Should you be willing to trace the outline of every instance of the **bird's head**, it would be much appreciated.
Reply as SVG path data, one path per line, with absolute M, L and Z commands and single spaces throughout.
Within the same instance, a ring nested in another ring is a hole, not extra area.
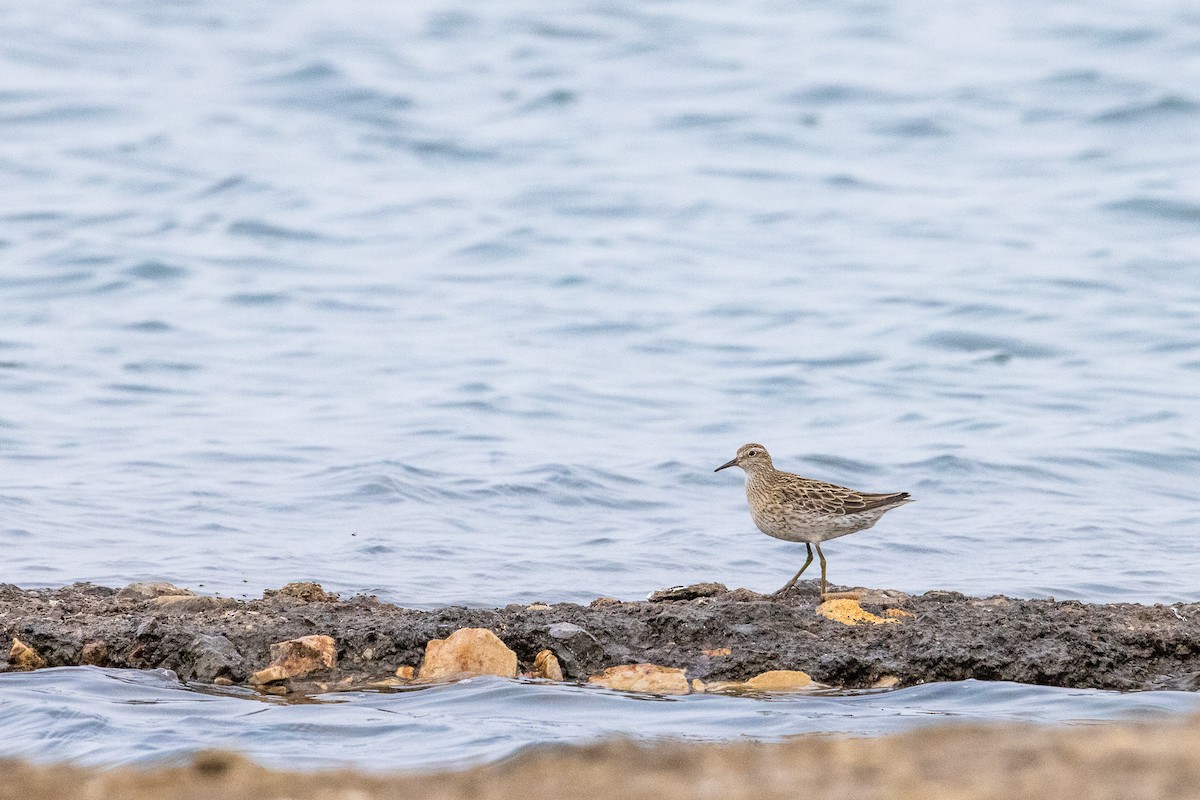
M 763 445 L 755 443 L 748 443 L 739 448 L 736 457 L 713 471 L 719 471 L 729 467 L 736 466 L 740 467 L 748 473 L 752 473 L 762 470 L 774 469 L 769 453 Z

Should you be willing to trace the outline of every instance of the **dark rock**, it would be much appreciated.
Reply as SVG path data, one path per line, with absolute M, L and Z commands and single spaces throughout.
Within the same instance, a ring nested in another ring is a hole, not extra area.
M 180 663 L 176 671 L 181 679 L 211 682 L 218 677 L 223 677 L 238 681 L 243 680 L 247 673 L 245 660 L 234 644 L 224 635 L 201 634 L 197 636 L 186 645 L 181 654 Z
M 116 596 L 117 600 L 138 601 L 146 601 L 163 595 L 194 595 L 192 591 L 164 582 L 151 582 L 149 583 L 133 583 L 117 591 Z
M 728 589 L 724 584 L 710 582 L 669 588 L 654 592 L 648 597 L 649 602 L 686 601 L 698 598 L 711 597 L 727 593 Z
M 165 595 L 154 598 L 151 602 L 153 606 L 169 614 L 190 614 L 225 607 L 232 607 L 237 605 L 237 601 L 231 598 L 209 596 L 173 595 Z
M 174 587 L 108 589 L 84 584 L 54 589 L 0 588 L 0 657 L 18 637 L 51 666 L 97 663 L 102 642 L 109 667 L 173 669 L 188 680 L 243 679 L 269 661 L 271 644 L 323 634 L 337 639 L 338 663 L 321 681 L 335 687 L 391 677 L 397 666 L 421 664 L 427 642 L 466 628 L 488 628 L 516 653 L 522 669 L 531 669 L 539 651 L 552 650 L 568 679 L 583 680 L 613 666 L 643 662 L 685 669 L 690 680 L 741 681 L 770 670 L 800 670 L 831 686 L 853 688 L 971 678 L 1111 689 L 1196 688 L 1200 665 L 1200 604 L 1153 606 L 966 597 L 954 592 L 931 592 L 921 596 L 859 590 L 860 601 L 881 617 L 899 608 L 913 615 L 889 618 L 889 624 L 848 626 L 818 615 L 815 581 L 803 581 L 785 595 L 763 595 L 744 589 L 652 602 L 615 601 L 585 606 L 565 602 L 532 609 L 520 604 L 501 609 L 449 607 L 425 611 L 404 609 L 364 596 L 336 602 L 310 588 L 249 601 L 190 595 Z
M 284 598 L 292 598 L 306 603 L 321 602 L 336 602 L 340 599 L 338 594 L 325 591 L 320 584 L 313 582 L 291 582 L 277 590 L 266 590 L 263 594 L 264 599 L 275 597 Z
M 546 631 L 553 640 L 548 646 L 556 656 L 566 677 L 578 680 L 584 679 L 594 671 L 588 667 L 603 658 L 604 649 L 594 635 L 576 624 L 568 622 L 558 622 L 547 627 Z

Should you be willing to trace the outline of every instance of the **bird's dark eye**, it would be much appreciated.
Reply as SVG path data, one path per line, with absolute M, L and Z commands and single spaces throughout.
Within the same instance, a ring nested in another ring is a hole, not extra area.
M 752 449 L 747 452 L 748 457 L 749 456 L 755 456 L 757 455 L 759 451 L 755 449 Z

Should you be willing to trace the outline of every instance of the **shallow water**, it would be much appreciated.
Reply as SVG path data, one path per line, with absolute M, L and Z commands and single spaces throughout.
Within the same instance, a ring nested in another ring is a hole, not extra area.
M 1200 601 L 1200 436 L 1195 420 L 1200 348 L 1200 16 L 1174 2 L 906 7 L 880 2 L 709 4 L 677 0 L 629 8 L 603 2 L 474 4 L 413 0 L 401 4 L 296 2 L 282 7 L 112 2 L 0 7 L 0 542 L 4 581 L 29 586 L 156 579 L 242 597 L 301 578 L 414 606 L 641 597 L 658 587 L 706 580 L 770 591 L 801 563 L 797 548 L 754 531 L 736 474 L 711 472 L 745 441 L 767 443 L 780 467 L 874 491 L 910 490 L 920 501 L 827 548 L 831 580 L 842 584 L 1117 601 Z
M 769 699 L 699 695 L 669 698 L 614 692 L 588 687 L 477 678 L 450 685 L 387 693 L 357 692 L 319 696 L 312 704 L 288 703 L 240 691 L 224 694 L 183 685 L 168 671 L 104 670 L 89 667 L 52 669 L 0 676 L 0 723 L 10 733 L 0 745 L 0 755 L 91 764 L 158 763 L 207 747 L 234 748 L 265 764 L 298 769 L 351 765 L 374 771 L 460 765 L 500 759 L 532 745 L 587 742 L 602 737 L 719 741 L 749 738 L 771 742 L 798 733 L 877 735 L 935 723 L 1027 721 L 1080 724 L 1112 720 L 1147 720 L 1183 710 L 1200 711 L 1200 694 L 1172 692 L 1120 693 L 969 681 L 849 695 L 781 696 Z M 50 698 L 56 707 L 52 716 L 45 709 Z

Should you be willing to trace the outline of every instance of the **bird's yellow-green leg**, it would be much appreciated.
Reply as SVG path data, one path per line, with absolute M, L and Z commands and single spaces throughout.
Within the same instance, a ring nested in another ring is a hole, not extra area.
M 820 560 L 821 570 L 821 580 L 820 593 L 822 601 L 824 600 L 826 593 L 826 560 L 818 543 L 816 546 L 816 551 Z
M 782 594 L 794 586 L 798 579 L 807 568 L 813 562 L 813 553 L 811 544 L 806 543 L 807 553 L 807 559 L 801 568 L 790 581 L 789 581 L 779 590 L 774 594 Z M 822 556 L 822 563 L 825 561 Z

